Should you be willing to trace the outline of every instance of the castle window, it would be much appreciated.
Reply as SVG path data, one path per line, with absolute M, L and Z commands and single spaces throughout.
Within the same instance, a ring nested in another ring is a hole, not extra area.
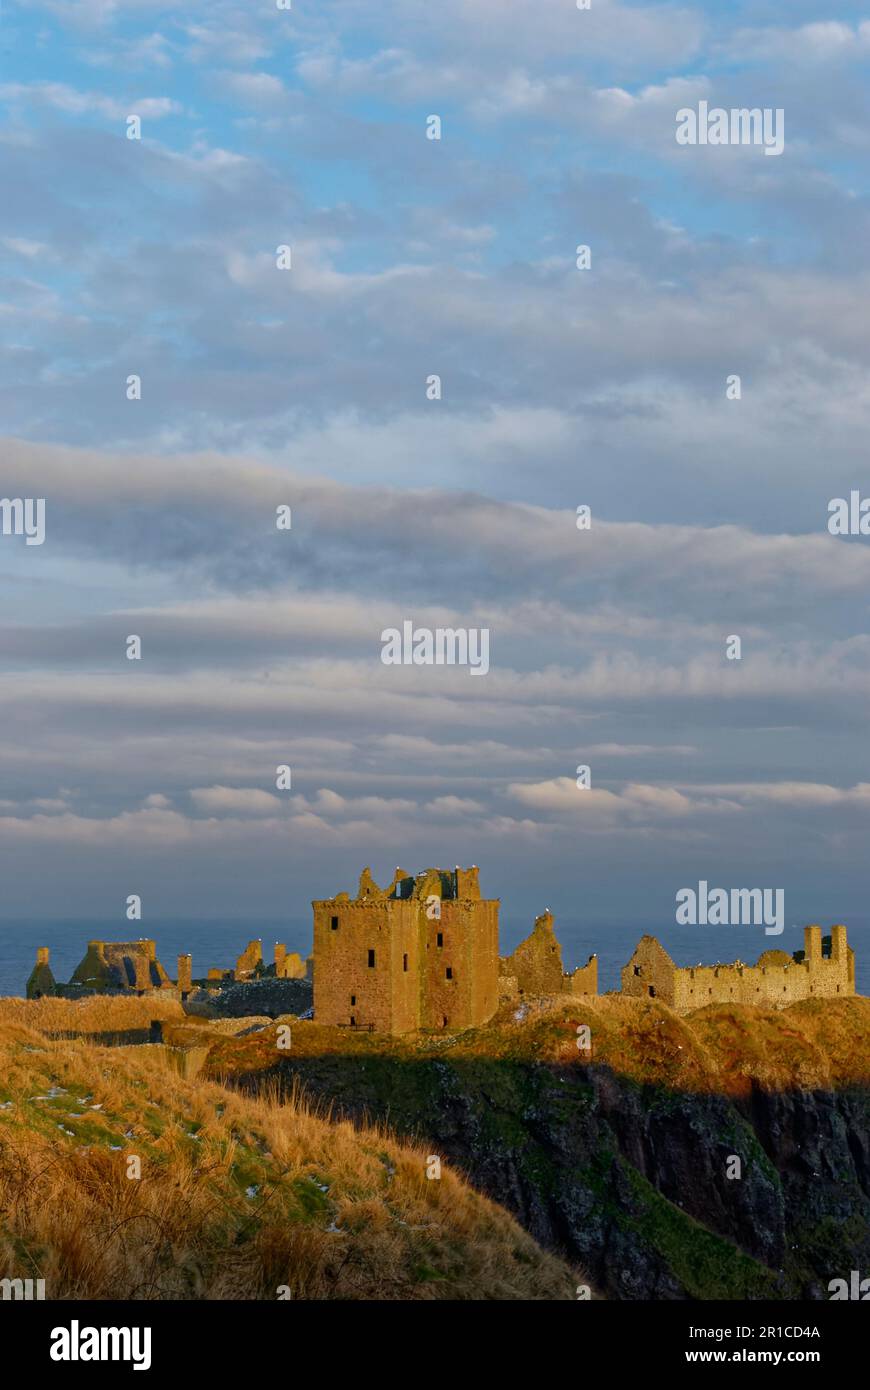
M 446 971 L 446 978 L 451 981 L 453 977 L 453 972 L 452 967 L 447 966 Z
M 337 915 L 331 916 L 331 920 L 330 924 L 333 931 L 338 929 L 339 920 Z
M 375 949 L 368 949 L 368 965 L 370 969 L 375 967 Z
M 408 971 L 408 956 L 406 952 L 403 956 L 403 971 L 406 972 Z
M 649 985 L 648 988 L 649 997 L 655 997 L 656 993 L 655 987 L 653 985 Z
M 448 1023 L 448 1018 L 446 1015 L 442 1016 L 442 1027 L 447 1027 Z
M 634 976 L 640 976 L 642 972 L 640 965 L 634 965 Z
M 436 939 L 436 944 L 439 948 L 443 947 L 443 933 L 438 931 Z
M 355 1027 L 356 1025 L 356 1020 L 354 1015 L 351 1015 L 350 1019 L 350 1023 L 351 1027 Z
M 350 1002 L 352 1007 L 356 1005 L 356 997 L 355 995 L 351 995 L 351 997 Z

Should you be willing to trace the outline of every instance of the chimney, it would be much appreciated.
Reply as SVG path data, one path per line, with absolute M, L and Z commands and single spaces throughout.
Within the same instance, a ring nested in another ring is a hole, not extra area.
M 477 865 L 467 869 L 456 868 L 455 873 L 457 898 L 466 899 L 480 900 L 480 892 Z
M 182 999 L 185 999 L 192 989 L 192 954 L 178 955 L 178 969 L 177 986 L 182 995 Z
M 37 966 L 49 966 L 49 947 L 37 947 L 36 962 Z

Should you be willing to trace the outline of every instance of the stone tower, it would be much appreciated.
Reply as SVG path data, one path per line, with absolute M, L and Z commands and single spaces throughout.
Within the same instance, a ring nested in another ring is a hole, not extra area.
M 317 1023 L 367 1028 L 399 1034 L 420 1029 L 456 1029 L 480 1025 L 493 1016 L 498 1003 L 498 901 L 481 898 L 477 868 L 450 870 L 431 869 L 411 877 L 398 868 L 389 887 L 380 889 L 367 868 L 362 872 L 355 900 L 345 893 L 314 903 L 314 1012 Z

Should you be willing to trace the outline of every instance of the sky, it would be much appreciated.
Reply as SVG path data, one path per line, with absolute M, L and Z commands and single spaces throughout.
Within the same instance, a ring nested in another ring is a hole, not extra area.
M 233 0 L 5 0 L 0 27 L 0 494 L 45 500 L 45 543 L 0 534 L 0 866 L 3 918 L 123 920 L 127 895 L 141 894 L 144 917 L 304 917 L 311 899 L 354 887 L 359 873 L 478 863 L 483 889 L 515 917 L 542 911 L 599 922 L 671 921 L 683 885 L 783 888 L 788 923 L 865 920 L 870 790 L 868 741 L 870 536 L 829 534 L 830 499 L 870 494 L 870 203 L 870 3 L 621 4 L 614 0 L 394 0 Z M 383 665 L 381 632 L 405 623 L 489 631 L 491 669 Z M 699 104 L 783 111 L 785 148 L 677 144 L 676 112 Z M 129 635 L 141 637 L 142 660 L 127 660 Z M 277 530 L 278 507 L 292 508 L 292 528 Z

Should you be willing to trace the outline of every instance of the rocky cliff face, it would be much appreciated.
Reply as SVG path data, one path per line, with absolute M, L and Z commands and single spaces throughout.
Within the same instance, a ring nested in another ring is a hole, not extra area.
M 740 1097 L 685 1092 L 637 1082 L 597 1063 L 583 1067 L 496 1058 L 408 1059 L 329 1055 L 283 1060 L 274 1067 L 239 1079 L 250 1090 L 277 1076 L 288 1089 L 297 1076 L 312 1095 L 332 1102 L 336 1116 L 384 1121 L 399 1134 L 423 1138 L 432 1151 L 463 1169 L 476 1187 L 509 1209 L 539 1242 L 578 1261 L 601 1292 L 618 1299 L 704 1298 L 828 1298 L 828 1281 L 857 1270 L 870 1274 L 870 1088 L 768 1092 L 757 1088 Z

